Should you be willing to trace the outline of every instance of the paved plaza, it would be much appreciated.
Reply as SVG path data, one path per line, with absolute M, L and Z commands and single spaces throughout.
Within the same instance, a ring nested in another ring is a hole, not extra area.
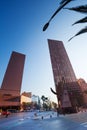
M 9 116 L 8 118 L 2 117 L 4 118 L 0 119 L 0 130 L 87 130 L 87 112 L 80 113 L 76 114 L 67 115 L 63 116 L 65 115 L 59 115 L 57 118 L 57 114 L 54 112 L 46 112 L 36 113 L 36 114 L 33 112 L 29 113 L 31 112 L 25 112 L 27 113 L 22 113 L 15 115 Z

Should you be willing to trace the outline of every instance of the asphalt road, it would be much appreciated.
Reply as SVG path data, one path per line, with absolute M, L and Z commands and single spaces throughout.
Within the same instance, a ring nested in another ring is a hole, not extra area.
M 4 117 L 0 119 L 0 130 L 87 130 L 87 112 L 80 113 L 76 114 L 67 115 L 63 116 L 65 115 L 60 115 L 57 117 L 56 113 L 52 112 L 38 112 L 40 113 L 34 112 L 27 112 L 25 113 L 19 113 L 11 115 L 7 118 Z

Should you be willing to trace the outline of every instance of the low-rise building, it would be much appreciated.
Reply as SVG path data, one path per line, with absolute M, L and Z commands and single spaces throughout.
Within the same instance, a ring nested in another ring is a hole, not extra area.
M 29 109 L 29 103 L 31 103 L 31 99 L 32 93 L 30 92 L 23 92 L 21 95 L 20 104 L 21 102 L 21 110 L 28 109 Z

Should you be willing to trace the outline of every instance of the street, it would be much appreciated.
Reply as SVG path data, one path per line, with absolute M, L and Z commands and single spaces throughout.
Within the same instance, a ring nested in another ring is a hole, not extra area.
M 67 115 L 63 116 L 65 115 L 59 115 L 58 118 L 56 112 L 52 112 L 52 111 L 50 112 L 29 112 L 17 113 L 12 115 L 7 118 L 4 117 L 0 119 L 0 130 L 50 130 L 48 129 L 53 130 L 87 130 L 87 112 L 83 112 L 75 114 Z

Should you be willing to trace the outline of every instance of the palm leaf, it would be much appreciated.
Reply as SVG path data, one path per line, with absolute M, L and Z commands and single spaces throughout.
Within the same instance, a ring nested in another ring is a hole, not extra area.
M 57 91 L 56 93 L 52 88 L 50 88 L 51 92 L 55 94 L 56 95 L 57 95 Z
M 70 2 L 74 0 L 64 0 L 60 2 L 62 3 L 61 4 L 51 17 L 48 22 L 44 25 L 43 30 L 44 31 L 48 28 L 49 24 L 51 21 L 60 10 L 66 5 Z
M 73 0 L 64 0 L 60 3 L 62 3 L 52 16 L 49 21 L 51 21 L 58 12 L 66 5 Z M 64 1 L 64 2 L 63 3 L 63 1 Z
M 67 9 L 75 11 L 82 13 L 87 13 L 87 5 L 81 5 L 83 6 L 79 6 L 70 8 L 64 8 Z
M 59 3 L 62 4 L 63 4 L 68 1 L 70 2 L 74 0 L 63 0 Z
M 83 23 L 87 22 L 87 17 L 84 18 L 77 21 L 73 24 L 72 25 L 78 24 L 79 23 Z
M 75 37 L 81 34 L 86 33 L 87 33 L 87 26 L 81 30 L 75 35 L 68 40 L 69 41 L 70 41 Z

